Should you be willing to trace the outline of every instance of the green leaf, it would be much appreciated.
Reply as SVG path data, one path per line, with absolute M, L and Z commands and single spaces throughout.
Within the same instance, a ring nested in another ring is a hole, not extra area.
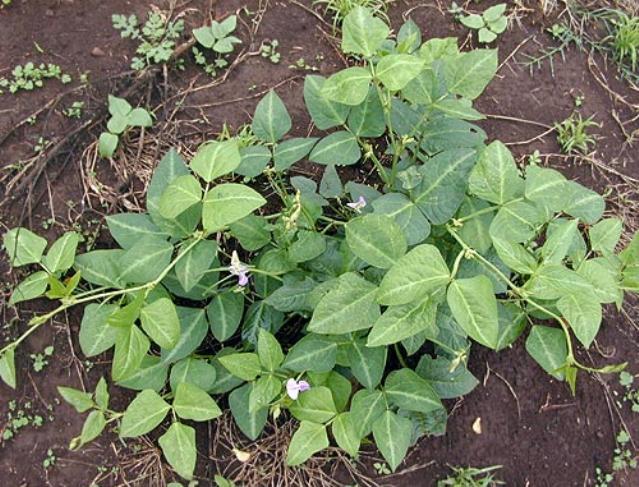
M 168 374 L 168 365 L 163 363 L 159 357 L 150 355 L 146 355 L 143 359 L 139 367 L 136 372 L 129 376 L 124 380 L 118 382 L 118 385 L 135 390 L 141 390 L 150 389 L 158 392 L 163 389 L 166 383 L 166 379 Z
M 391 403 L 402 409 L 412 411 L 427 413 L 439 409 L 443 407 L 438 395 L 430 384 L 411 369 L 403 368 L 390 373 L 386 379 L 384 390 L 386 396 Z
M 567 204 L 563 209 L 564 212 L 589 224 L 595 224 L 602 216 L 605 209 L 605 202 L 602 196 L 595 192 L 573 181 L 568 181 L 566 186 L 567 196 L 566 195 Z
M 499 332 L 498 345 L 495 351 L 500 351 L 512 345 L 523 332 L 527 325 L 526 312 L 517 305 L 513 303 L 508 303 L 498 302 L 499 328 Z
M 417 77 L 424 68 L 425 62 L 422 58 L 414 55 L 404 54 L 391 54 L 381 58 L 380 62 L 376 65 L 375 75 L 389 91 L 398 91 L 402 89 L 412 80 Z
M 212 34 L 216 39 L 220 39 L 224 38 L 228 36 L 235 31 L 237 24 L 237 15 L 231 15 L 221 22 L 213 21 L 210 29 Z
M 214 387 L 217 373 L 215 367 L 205 360 L 188 357 L 179 361 L 171 368 L 170 379 L 170 384 L 171 390 L 175 392 L 179 383 L 189 383 L 207 392 Z
M 280 393 L 282 389 L 282 384 L 279 379 L 278 379 L 272 375 L 263 375 L 253 382 L 249 397 L 249 412 L 252 413 L 264 408 L 268 408 L 270 404 Z
M 281 347 L 275 336 L 264 329 L 260 327 L 258 334 L 257 352 L 261 365 L 267 370 L 272 372 L 279 368 L 284 360 L 284 355 Z
M 177 178 L 170 183 L 162 195 L 160 199 L 159 211 L 162 216 L 169 219 L 175 218 L 189 208 L 201 201 L 202 197 L 202 189 L 199 182 L 192 175 L 185 175 Z
M 484 19 L 488 22 L 494 22 L 503 17 L 506 10 L 506 3 L 501 3 L 488 8 L 484 11 L 482 15 Z
M 618 270 L 612 267 L 606 257 L 591 259 L 582 262 L 576 272 L 583 277 L 591 284 L 593 292 L 599 303 L 611 303 L 620 302 L 623 298 L 622 292 L 619 286 L 620 276 Z
M 430 224 L 426 218 L 416 205 L 406 196 L 400 193 L 388 193 L 374 200 L 372 204 L 375 213 L 392 217 L 402 230 L 409 246 L 418 244 L 427 238 L 431 230 Z
M 122 307 L 118 307 L 107 319 L 107 324 L 113 327 L 128 327 L 132 326 L 139 316 L 140 309 L 144 303 L 144 291 L 139 291 L 136 293 L 132 293 L 128 303 Z
M 217 242 L 210 240 L 202 240 L 194 245 L 175 265 L 175 273 L 177 278 L 185 292 L 191 291 L 206 275 L 213 265 L 217 254 Z M 187 246 L 192 242 L 186 241 Z
M 479 112 L 472 107 L 472 103 L 464 99 L 446 99 L 442 100 L 438 100 L 429 107 L 431 108 L 440 111 L 450 117 L 465 120 L 475 121 L 484 119 L 485 117 Z
M 367 263 L 373 266 L 385 269 L 392 267 L 394 263 L 406 253 L 407 244 L 403 232 L 393 219 L 384 215 L 368 214 L 363 216 L 352 219 L 345 225 L 346 241 L 352 252 Z
M 14 354 L 14 349 L 12 348 L 5 351 L 0 357 L 0 377 L 7 385 L 13 389 L 17 388 L 16 387 L 16 374 Z
M 337 198 L 343 195 L 344 189 L 338 173 L 334 164 L 331 164 L 326 166 L 320 183 L 319 190 L 320 195 L 326 198 Z
M 469 28 L 477 30 L 485 26 L 485 22 L 481 15 L 475 14 L 471 14 L 469 15 L 460 17 L 459 20 L 463 25 Z
M 98 149 L 100 157 L 107 158 L 111 158 L 114 154 L 117 148 L 119 141 L 118 135 L 107 132 L 102 132 L 99 137 L 98 145 Z
M 113 115 L 107 122 L 107 129 L 110 134 L 115 134 L 119 135 L 123 133 L 129 126 L 128 114 L 127 116 L 117 115 Z
M 251 411 L 250 404 L 250 400 L 251 384 L 246 384 L 241 387 L 234 390 L 230 393 L 228 400 L 232 415 L 237 425 L 244 435 L 253 441 L 257 439 L 261 433 L 265 425 L 268 418 L 268 408 L 262 408 L 257 410 Z
M 306 75 L 304 82 L 304 98 L 307 109 L 313 122 L 319 130 L 325 130 L 333 127 L 342 125 L 346 120 L 350 109 L 348 105 L 335 102 L 329 99 L 322 94 L 323 87 L 326 80 L 324 77 L 316 75 Z
M 209 304 L 206 309 L 207 316 L 210 324 L 211 331 L 218 341 L 223 342 L 229 339 L 236 331 L 241 321 L 244 309 L 244 295 L 240 293 L 227 292 L 216 295 Z
M 368 389 L 372 389 L 379 385 L 383 375 L 387 359 L 387 347 L 371 347 L 362 340 L 354 340 L 348 349 L 351 372 L 358 382 Z
M 180 336 L 180 323 L 175 306 L 169 298 L 161 298 L 153 302 L 144 306 L 140 312 L 140 318 L 142 327 L 152 340 L 163 348 L 168 349 L 175 347 Z
M 151 390 L 144 390 L 138 394 L 134 400 L 129 404 L 122 418 L 119 433 L 120 438 L 137 437 L 145 434 L 153 430 L 163 421 L 171 407 L 159 394 Z
M 49 282 L 49 275 L 44 271 L 38 271 L 30 275 L 15 287 L 9 300 L 9 305 L 14 305 L 20 302 L 33 299 L 42 296 L 46 290 Z
M 92 303 L 85 306 L 83 317 L 80 325 L 79 340 L 81 351 L 87 357 L 92 357 L 98 355 L 112 347 L 116 341 L 117 329 L 107 324 L 107 318 L 117 309 L 117 305 Z
M 270 143 L 274 143 L 280 140 L 292 128 L 292 122 L 289 114 L 280 97 L 272 89 L 268 94 L 261 99 L 256 108 L 252 124 L 253 133 L 261 140 Z
M 113 116 L 127 116 L 131 112 L 133 108 L 125 99 L 108 94 L 108 109 L 109 113 Z
M 240 244 L 244 249 L 252 252 L 260 249 L 265 246 L 270 242 L 271 238 L 270 228 L 268 222 L 262 217 L 254 215 L 249 215 L 231 224 L 230 225 L 230 232 L 232 236 L 238 240 Z
M 621 236 L 623 228 L 623 222 L 618 218 L 607 218 L 597 223 L 588 229 L 588 233 L 592 250 L 599 252 L 604 255 L 612 254 Z
M 535 205 L 524 201 L 513 201 L 506 204 L 500 208 L 492 222 L 490 228 L 490 234 L 493 239 L 499 239 L 510 242 L 517 243 L 526 242 L 534 237 L 545 220 L 545 216 L 541 209 Z
M 222 142 L 216 141 L 208 142 L 200 146 L 192 160 L 190 166 L 198 175 L 208 182 L 232 172 L 240 165 L 241 157 L 239 150 L 237 139 L 230 139 Z
M 526 198 L 539 206 L 547 208 L 554 212 L 561 211 L 566 204 L 568 195 L 566 178 L 556 170 L 548 168 L 541 168 L 537 166 L 529 166 L 526 170 L 525 193 Z
M 307 156 L 316 143 L 318 139 L 317 137 L 308 137 L 304 138 L 294 138 L 286 140 L 277 145 L 273 153 L 274 166 L 277 171 L 284 171 L 288 169 L 297 162 Z
M 381 19 L 374 17 L 369 9 L 359 6 L 355 6 L 346 16 L 343 21 L 342 28 L 342 41 L 341 48 L 344 53 L 360 54 L 366 57 L 370 57 L 375 54 L 389 35 L 389 28 Z
M 301 339 L 289 350 L 282 367 L 297 372 L 313 371 L 316 372 L 326 372 L 330 371 L 334 368 L 336 360 L 337 346 L 334 342 L 314 334 L 309 334 Z
M 477 214 L 477 212 L 484 211 L 492 205 L 480 199 L 471 197 L 467 197 L 461 207 L 458 214 L 458 218 L 464 218 L 475 215 L 468 220 L 463 222 L 463 226 L 459 230 L 459 234 L 464 241 L 471 247 L 483 254 L 487 252 L 492 245 L 492 241 L 489 231 L 490 225 L 494 217 L 492 213 L 488 212 Z
M 357 163 L 361 157 L 361 152 L 355 136 L 347 131 L 337 131 L 321 139 L 313 149 L 309 157 L 311 161 L 321 164 L 330 165 L 351 165 Z
M 321 89 L 320 95 L 332 102 L 340 103 L 349 106 L 355 106 L 360 104 L 366 99 L 372 77 L 370 73 L 367 69 L 360 67 L 352 67 L 340 71 L 329 77 L 324 83 Z
M 158 440 L 160 446 L 166 459 L 173 469 L 182 477 L 188 480 L 192 479 L 195 468 L 197 453 L 195 439 L 195 432 L 194 428 L 175 422 L 169 428 Z
M 386 130 L 386 125 L 383 108 L 376 87 L 370 86 L 366 97 L 363 103 L 352 108 L 348 117 L 348 126 L 351 132 L 359 137 L 378 137 L 384 134 Z
M 501 141 L 495 141 L 489 145 L 485 149 L 481 154 L 478 161 L 469 178 L 469 191 L 483 199 L 501 205 L 524 195 L 524 181 L 520 176 L 514 159 L 508 148 Z
M 177 385 L 173 406 L 176 414 L 183 419 L 198 421 L 207 421 L 220 416 L 222 412 L 210 395 L 195 385 L 183 382 Z
M 270 150 L 267 147 L 260 145 L 251 146 L 240 148 L 241 161 L 234 171 L 235 173 L 248 178 L 253 178 L 259 176 L 266 168 L 271 160 L 272 155 Z
M 98 410 L 90 412 L 83 425 L 80 436 L 80 441 L 76 448 L 79 448 L 92 441 L 100 435 L 107 425 L 106 419 L 103 412 Z
M 411 18 L 402 24 L 397 34 L 398 49 L 402 52 L 412 52 L 419 48 L 422 41 L 421 29 Z
M 463 53 L 456 57 L 448 59 L 445 65 L 445 71 L 446 79 L 449 91 L 472 100 L 478 97 L 492 79 L 496 73 L 498 65 L 498 59 L 497 50 L 485 49 L 478 49 Z
M 109 395 L 106 380 L 101 376 L 96 386 L 94 394 L 95 401 L 99 408 L 104 409 L 108 408 L 109 399 Z
M 450 279 L 450 272 L 440 252 L 435 246 L 428 244 L 423 244 L 414 248 L 405 255 L 395 262 L 383 278 L 378 291 L 377 300 L 382 305 L 396 305 L 407 304 L 424 297 L 430 293 L 446 285 Z
M 122 213 L 118 214 L 106 216 L 106 220 L 109 231 L 116 242 L 124 249 L 129 249 L 140 239 L 147 236 L 155 236 L 161 238 L 165 238 L 169 236 L 160 230 L 146 213 Z
M 559 299 L 563 296 L 574 293 L 579 293 L 592 294 L 592 285 L 584 278 L 575 272 L 561 265 L 553 264 L 548 264 L 540 267 L 526 284 L 525 289 L 531 293 L 534 297 L 545 300 Z
M 121 329 L 116 336 L 115 343 L 115 351 L 113 356 L 112 369 L 112 376 L 115 381 L 120 381 L 125 379 L 132 375 L 139 367 L 150 347 L 150 343 L 147 337 L 134 325 L 129 328 Z
M 422 137 L 421 142 L 421 148 L 428 153 L 436 153 L 442 151 L 448 151 L 452 149 L 481 149 L 487 137 L 486 133 L 478 126 L 465 121 L 454 118 L 442 117 L 438 117 L 429 121 L 422 126 L 417 127 L 421 133 Z M 461 175 L 465 182 L 467 173 L 473 168 L 471 164 L 467 169 L 464 164 L 464 171 Z M 408 133 L 413 135 L 416 129 L 412 129 Z M 409 123 L 415 124 L 419 122 L 418 120 Z
M 294 434 L 289 445 L 287 455 L 286 462 L 288 466 L 295 466 L 303 463 L 314 454 L 328 447 L 329 443 L 325 425 L 315 423 L 308 421 L 302 421 L 299 428 Z
M 585 348 L 588 349 L 594 340 L 600 328 L 602 317 L 602 310 L 601 306 L 593 293 L 572 293 L 564 296 L 557 301 L 557 308 L 570 325 L 575 335 Z
M 510 242 L 497 238 L 493 238 L 493 244 L 499 258 L 511 269 L 516 272 L 523 274 L 532 274 L 535 272 L 539 265 L 534 255 L 533 255 L 520 244 Z
M 43 252 L 47 245 L 47 241 L 43 238 L 39 236 L 27 229 L 22 227 L 15 227 L 4 234 L 3 244 L 5 249 L 9 256 L 9 261 L 12 268 L 34 263 L 39 263 L 42 258 Z
M 262 371 L 258 355 L 254 353 L 236 353 L 220 357 L 218 360 L 227 370 L 237 377 L 247 381 L 253 381 Z
M 541 249 L 541 254 L 545 262 L 555 264 L 561 263 L 569 251 L 572 244 L 578 233 L 578 220 L 557 220 L 550 224 L 547 233 L 547 238 Z
M 355 425 L 358 437 L 363 438 L 367 436 L 371 431 L 373 423 L 386 411 L 387 407 L 384 394 L 378 390 L 362 389 L 355 393 L 351 401 L 351 407 L 350 411 L 354 418 L 357 418 Z
M 279 311 L 286 312 L 293 312 L 303 310 L 312 311 L 314 307 L 309 303 L 310 295 L 317 286 L 316 282 L 309 278 L 305 278 L 301 281 L 287 281 L 268 296 L 265 301 L 268 304 Z
M 321 255 L 326 249 L 326 238 L 322 235 L 313 231 L 300 230 L 297 235 L 297 239 L 292 243 L 288 250 L 288 261 L 296 263 L 300 263 L 309 261 Z
M 379 319 L 375 323 L 368 337 L 367 346 L 374 346 L 389 345 L 403 340 L 435 326 L 437 304 L 430 298 L 424 302 L 419 300 L 408 304 L 397 306 L 389 306 Z
M 43 264 L 49 271 L 53 273 L 66 271 L 73 266 L 77 246 L 80 240 L 80 236 L 75 232 L 71 231 L 72 232 L 67 232 L 55 241 L 43 259 Z
M 83 391 L 68 387 L 58 386 L 57 390 L 61 397 L 79 413 L 85 412 L 92 408 L 94 404 L 91 394 Z
M 173 246 L 168 242 L 153 236 L 148 236 L 141 239 L 123 254 L 119 263 L 122 270 L 120 278 L 123 282 L 132 283 L 147 283 L 156 279 L 169 264 L 173 251 Z
M 379 307 L 375 302 L 375 296 L 378 288 L 355 273 L 348 273 L 340 276 L 336 287 L 324 296 L 317 305 L 313 314 L 311 321 L 308 326 L 308 330 L 316 333 L 327 334 L 341 334 L 371 327 L 380 315 Z
M 563 366 L 565 365 L 567 356 L 567 348 L 565 336 L 561 329 L 537 325 L 532 327 L 525 344 L 526 350 L 539 365 L 548 373 L 561 381 L 564 377 Z
M 204 202 L 202 215 L 203 225 L 206 230 L 210 232 L 218 231 L 231 224 L 237 222 L 265 204 L 266 200 L 261 195 L 251 188 L 242 184 L 232 183 L 225 183 L 217 186 L 207 192 L 204 198 Z
M 325 381 L 324 384 L 331 390 L 337 411 L 344 411 L 351 397 L 352 387 L 350 380 L 335 371 L 331 371 Z
M 207 25 L 199 28 L 193 29 L 192 33 L 197 42 L 207 49 L 211 49 L 215 43 L 216 39 L 212 32 L 211 27 Z
M 478 35 L 478 39 L 480 43 L 487 44 L 493 42 L 497 37 L 497 35 L 488 28 L 481 28 L 479 31 Z
M 289 408 L 292 415 L 297 419 L 301 421 L 311 421 L 317 423 L 324 423 L 330 420 L 337 414 L 337 410 L 333 400 L 331 390 L 326 387 L 320 386 L 318 387 L 312 387 L 310 390 L 300 393 L 298 399 L 291 404 Z
M 149 127 L 153 124 L 153 120 L 149 112 L 143 108 L 134 108 L 127 116 L 127 125 L 133 127 Z
M 409 419 L 400 416 L 387 409 L 372 425 L 374 441 L 377 447 L 389 465 L 392 471 L 395 471 L 406 455 L 411 442 L 412 423 Z
M 498 322 L 497 302 L 494 293 L 492 284 L 489 278 L 483 275 L 466 279 L 455 279 L 448 288 L 447 297 L 447 302 L 457 323 L 464 329 L 469 336 L 484 346 L 495 349 L 497 345 L 499 327 Z
M 416 373 L 427 381 L 437 394 L 437 396 L 443 399 L 451 399 L 464 396 L 469 393 L 477 386 L 479 382 L 467 368 L 462 364 L 456 365 L 444 356 L 440 356 L 434 359 L 427 355 L 423 355 L 416 369 Z
M 356 421 L 351 412 L 346 412 L 338 414 L 332 424 L 332 432 L 338 446 L 344 450 L 354 458 L 358 455 L 360 444 L 360 439 L 354 424 Z
M 423 177 L 422 181 L 415 191 L 414 202 L 431 222 L 437 224 L 443 224 L 452 218 L 459 208 L 465 196 L 468 175 L 475 164 L 476 151 L 468 149 L 453 149 L 444 151 L 429 159 L 427 164 L 421 166 L 420 171 Z

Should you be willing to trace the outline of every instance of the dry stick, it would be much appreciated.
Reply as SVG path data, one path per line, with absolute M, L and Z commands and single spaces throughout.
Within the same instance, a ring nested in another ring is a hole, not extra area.
M 523 145 L 527 145 L 531 143 L 541 139 L 556 130 L 552 127 L 540 134 L 530 139 L 524 141 L 508 142 L 507 142 L 503 145 L 510 146 Z

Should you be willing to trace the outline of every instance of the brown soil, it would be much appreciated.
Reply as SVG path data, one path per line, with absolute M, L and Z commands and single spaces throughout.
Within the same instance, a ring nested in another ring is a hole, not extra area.
M 639 421 L 624 409 L 620 417 L 610 407 L 610 391 L 619 391 L 616 376 L 591 377 L 581 374 L 575 398 L 565 385 L 549 378 L 517 343 L 512 349 L 496 354 L 476 346 L 469 367 L 484 383 L 453 407 L 445 437 L 423 439 L 406 460 L 407 472 L 377 480 L 385 485 L 428 486 L 447 473 L 446 465 L 503 466 L 497 476 L 513 486 L 570 486 L 593 485 L 596 465 L 610 472 L 614 439 L 622 417 L 632 434 L 639 434 Z M 63 86 L 55 80 L 37 92 L 0 96 L 0 137 L 54 97 L 74 87 L 80 73 L 89 71 L 95 87 L 87 93 L 80 91 L 63 99 L 54 111 L 46 111 L 34 126 L 27 125 L 13 132 L 2 145 L 2 167 L 32 156 L 33 146 L 40 136 L 56 141 L 103 108 L 107 93 L 127 85 L 126 79 L 108 79 L 127 71 L 134 47 L 111 27 L 111 13 L 136 13 L 143 18 L 151 2 L 116 0 L 14 0 L 13 5 L 0 11 L 0 75 L 6 75 L 14 65 L 27 62 L 55 62 L 74 77 L 74 85 Z M 19 385 L 16 392 L 0 384 L 0 432 L 5 426 L 10 400 L 20 408 L 31 401 L 33 411 L 46 418 L 42 427 L 26 427 L 10 440 L 0 443 L 0 473 L 3 486 L 84 486 L 119 464 L 121 474 L 108 477 L 100 485 L 121 485 L 142 473 L 128 468 L 121 460 L 139 458 L 112 435 L 104 436 L 77 454 L 66 450 L 70 439 L 79 433 L 83 419 L 58 399 L 55 387 L 61 385 L 93 387 L 100 375 L 108 375 L 110 355 L 89 365 L 75 355 L 81 310 L 75 310 L 32 336 L 20 349 L 17 358 Z M 498 43 L 502 62 L 517 48 L 477 105 L 485 114 L 515 117 L 549 125 L 568 116 L 574 108 L 574 95 L 584 95 L 583 114 L 602 122 L 595 158 L 623 173 L 639 179 L 639 158 L 624 143 L 624 136 L 612 115 L 614 110 L 623 121 L 632 117 L 626 106 L 615 101 L 592 75 L 587 56 L 571 47 L 564 62 L 556 60 L 554 78 L 546 64 L 532 74 L 518 62 L 523 52 L 532 53 L 553 42 L 542 30 L 554 22 L 535 12 L 511 27 Z M 275 65 L 259 56 L 250 56 L 233 70 L 225 83 L 188 95 L 178 116 L 180 136 L 193 144 L 219 131 L 224 121 L 236 128 L 248 120 L 262 91 L 275 86 L 290 110 L 297 136 L 308 133 L 309 123 L 302 101 L 302 72 L 288 69 L 300 56 L 327 75 L 344 64 L 330 40 L 330 27 L 294 3 L 271 1 L 248 53 L 257 51 L 263 39 L 279 39 L 282 60 Z M 70 220 L 86 223 L 101 218 L 100 212 L 67 207 L 66 201 L 81 199 L 79 168 L 83 148 L 95 135 L 86 134 L 47 166 L 33 194 L 39 197 L 30 212 L 23 193 L 0 213 L 2 231 L 20 222 L 50 236 L 61 233 Z M 591 356 L 580 357 L 598 364 L 628 361 L 630 371 L 638 374 L 637 352 L 639 333 L 628 319 L 610 310 Z M 510 142 L 516 155 L 522 157 L 537 150 L 546 155 L 560 152 L 553 134 L 523 145 L 546 130 L 542 126 L 490 118 L 481 124 L 491 137 Z M 465 36 L 466 30 L 434 8 L 410 1 L 396 3 L 391 12 L 393 26 L 398 26 L 405 11 L 423 28 L 424 37 Z M 611 185 L 605 176 L 609 174 L 561 157 L 550 156 L 544 161 L 601 192 Z M 47 305 L 26 303 L 15 312 L 2 305 L 5 338 L 14 337 L 33 313 L 41 312 Z M 203 86 L 209 81 L 201 72 L 189 66 L 185 72 L 169 72 L 166 82 L 173 92 L 190 85 Z M 602 57 L 594 56 L 611 88 L 636 104 L 638 95 L 617 79 L 614 66 L 605 69 Z M 207 457 L 210 430 L 200 427 L 199 476 L 210 479 L 216 468 Z M 206 16 L 209 1 L 180 3 L 188 24 L 199 25 Z M 29 354 L 41 352 L 48 344 L 54 344 L 56 352 L 42 372 L 34 372 Z M 70 121 L 59 113 L 76 99 L 85 99 L 88 108 L 82 121 Z M 1 299 L 8 299 L 8 290 L 21 276 L 9 273 L 5 261 L 0 262 L 3 282 Z M 240 0 L 217 1 L 217 16 L 231 12 L 247 3 Z M 114 409 L 124 409 L 131 392 L 112 387 Z M 106 164 L 98 169 L 117 187 L 119 177 Z M 49 470 L 41 465 L 50 448 L 58 459 Z M 620 481 L 619 485 L 639 485 L 636 471 Z M 58 223 L 45 232 L 41 224 L 54 214 Z M 482 433 L 475 433 L 471 425 L 481 417 Z M 305 173 L 318 174 L 310 163 L 300 170 Z M 617 188 L 610 195 L 613 204 L 620 201 Z M 154 485 L 148 477 L 141 477 L 138 485 Z M 152 467 L 159 457 L 143 455 Z M 359 178 L 363 175 L 349 171 L 343 178 Z M 105 56 L 90 54 L 97 46 Z M 249 2 L 249 9 L 257 10 L 256 2 Z M 34 42 L 46 52 L 39 54 Z

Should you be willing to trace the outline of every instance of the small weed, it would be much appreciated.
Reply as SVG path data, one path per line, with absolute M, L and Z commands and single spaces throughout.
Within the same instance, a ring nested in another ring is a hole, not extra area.
M 635 469 L 637 468 L 637 459 L 634 455 L 629 444 L 630 440 L 630 436 L 626 431 L 622 430 L 617 434 L 616 441 L 617 445 L 614 450 L 614 454 L 612 467 L 614 472 L 618 472 L 622 470 Z
M 85 104 L 84 102 L 80 101 L 75 101 L 72 105 L 63 111 L 64 115 L 69 118 L 73 118 L 77 119 L 81 118 Z
M 388 20 L 386 13 L 390 0 L 314 0 L 313 5 L 317 5 L 323 7 L 325 15 L 332 17 L 334 30 L 341 25 L 345 17 L 356 7 L 365 7 L 371 10 L 374 14 Z
M 391 471 L 386 463 L 382 462 L 377 462 L 373 464 L 373 467 L 379 476 L 392 474 L 391 473 Z
M 607 487 L 611 486 L 614 479 L 614 474 L 604 472 L 600 467 L 595 467 L 595 487 Z
M 32 115 L 26 119 L 26 123 L 31 126 L 35 125 L 37 122 L 37 117 L 36 115 Z
M 639 413 L 639 389 L 633 388 L 634 376 L 626 371 L 621 371 L 619 378 L 620 383 L 624 388 L 623 402 L 628 402 L 631 406 L 631 410 L 636 413 Z
M 46 148 L 50 142 L 50 141 L 46 139 L 43 137 L 39 137 L 38 140 L 34 146 L 34 151 L 37 155 L 38 154 L 42 153 Z
M 315 66 L 309 65 L 303 57 L 297 60 L 294 64 L 290 65 L 289 64 L 289 69 L 299 70 L 304 71 L 310 71 L 314 72 L 319 70 L 319 68 Z
M 107 123 L 107 130 L 100 135 L 99 142 L 99 152 L 101 157 L 110 158 L 114 155 L 116 149 L 119 143 L 119 136 L 131 127 L 150 127 L 153 122 L 150 112 L 142 108 L 134 108 L 124 99 L 109 95 L 108 98 L 108 109 L 111 116 Z
M 49 346 L 44 349 L 42 353 L 30 354 L 30 358 L 32 359 L 33 363 L 32 367 L 35 372 L 39 372 L 43 370 L 48 364 L 48 358 L 52 356 L 54 352 L 54 346 Z
M 262 57 L 267 58 L 274 64 L 278 64 L 280 61 L 280 54 L 278 51 L 279 43 L 280 42 L 276 39 L 269 41 L 267 40 L 263 42 L 260 48 L 260 53 Z
M 478 32 L 478 38 L 479 42 L 485 44 L 493 42 L 501 34 L 506 30 L 508 23 L 507 17 L 504 14 L 506 10 L 506 4 L 502 3 L 491 7 L 487 9 L 481 14 L 457 15 L 458 20 L 465 26 Z
M 37 414 L 31 413 L 32 405 L 30 401 L 25 402 L 20 408 L 14 399 L 8 403 L 9 410 L 7 413 L 4 426 L 2 428 L 2 441 L 5 442 L 15 437 L 19 431 L 28 426 L 39 427 L 44 424 L 44 418 Z
M 213 61 L 208 61 L 203 50 L 197 47 L 193 47 L 192 51 L 195 57 L 195 62 L 203 67 L 206 73 L 212 76 L 216 76 L 218 70 L 225 68 L 230 64 L 226 58 L 234 51 L 236 45 L 241 43 L 241 40 L 232 34 L 236 30 L 237 24 L 237 17 L 233 15 L 220 22 L 215 21 L 209 26 L 205 26 L 194 30 L 193 34 L 200 46 L 213 53 L 214 57 Z
M 43 461 L 43 466 L 45 470 L 47 470 L 55 466 L 57 459 L 52 449 L 48 449 L 46 458 Z
M 611 27 L 611 42 L 614 58 L 617 63 L 622 65 L 629 62 L 632 71 L 636 71 L 639 54 L 639 17 L 630 16 L 623 12 L 619 11 L 615 11 L 616 16 L 613 16 L 610 21 Z
M 593 116 L 585 119 L 579 114 L 574 113 L 561 123 L 555 124 L 555 128 L 557 132 L 557 140 L 561 147 L 562 152 L 567 154 L 574 153 L 579 153 L 586 154 L 590 149 L 590 147 L 595 145 L 596 141 L 594 137 L 588 133 L 588 129 L 592 127 L 599 127 L 599 124 L 593 121 Z
M 453 471 L 453 475 L 437 482 L 437 487 L 490 487 L 498 485 L 503 485 L 503 482 L 495 479 L 492 472 L 501 468 L 501 466 L 491 466 L 486 468 L 462 467 L 450 467 Z
M 170 21 L 158 12 L 149 12 L 146 22 L 142 26 L 136 15 L 130 15 L 112 14 L 112 21 L 113 27 L 120 32 L 121 37 L 139 41 L 136 51 L 137 55 L 132 60 L 131 69 L 140 70 L 155 64 L 162 64 L 169 61 L 178 39 L 184 30 L 184 24 L 183 20 Z
M 7 89 L 10 93 L 14 94 L 20 91 L 31 91 L 38 88 L 43 88 L 45 79 L 57 79 L 66 84 L 72 81 L 71 76 L 63 72 L 59 65 L 53 64 L 41 64 L 37 67 L 33 62 L 29 62 L 23 65 L 18 65 L 14 67 L 11 73 L 12 78 L 0 77 L 0 94 L 3 94 L 3 89 Z

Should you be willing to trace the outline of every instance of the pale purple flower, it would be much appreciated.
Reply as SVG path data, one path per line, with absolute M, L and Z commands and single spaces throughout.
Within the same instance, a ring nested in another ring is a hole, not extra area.
M 228 271 L 233 275 L 238 276 L 238 285 L 243 287 L 247 285 L 249 281 L 248 273 L 250 268 L 241 262 L 238 255 L 236 251 L 232 251 L 231 264 L 228 268 Z
M 358 213 L 360 213 L 363 208 L 367 206 L 367 204 L 366 199 L 361 194 L 357 200 L 358 201 L 347 203 L 348 208 L 349 207 Z
M 289 378 L 286 384 L 286 388 L 288 396 L 293 400 L 297 400 L 300 392 L 304 392 L 310 389 L 310 385 L 307 381 L 301 380 L 298 381 L 292 378 Z

